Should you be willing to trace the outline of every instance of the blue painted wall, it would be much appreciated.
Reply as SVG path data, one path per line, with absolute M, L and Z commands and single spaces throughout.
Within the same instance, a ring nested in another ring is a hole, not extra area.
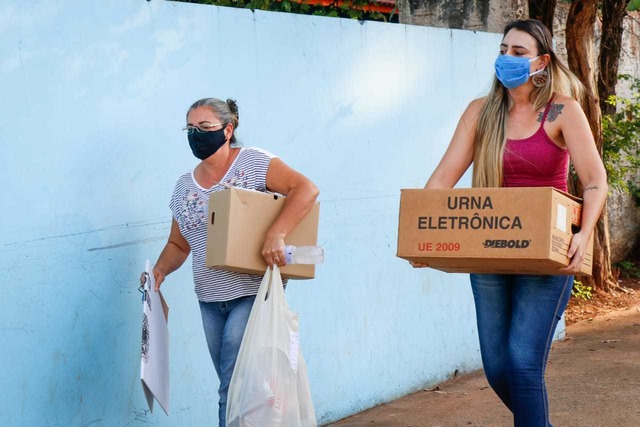
M 216 425 L 217 380 L 206 349 L 188 264 L 166 280 L 163 290 L 170 307 L 172 416 L 148 413 L 138 377 L 141 310 L 137 279 L 147 257 L 155 261 L 168 235 L 171 214 L 167 206 L 177 176 L 196 165 L 181 130 L 188 105 L 204 96 L 237 98 L 241 119 L 238 136 L 245 145 L 266 148 L 311 178 L 321 189 L 320 241 L 327 255 L 314 280 L 294 282 L 287 291 L 290 305 L 300 313 L 302 343 L 319 421 L 329 422 L 449 378 L 455 370 L 465 372 L 480 367 L 472 300 L 466 276 L 410 268 L 407 262 L 395 257 L 399 188 L 422 187 L 442 155 L 465 104 L 488 90 L 499 35 L 243 10 L 160 1 L 126 0 L 82 1 L 4 0 L 0 6 L 0 175 L 2 185 L 0 235 L 0 426 L 140 425 L 193 426 Z M 468 175 L 459 185 L 469 186 Z

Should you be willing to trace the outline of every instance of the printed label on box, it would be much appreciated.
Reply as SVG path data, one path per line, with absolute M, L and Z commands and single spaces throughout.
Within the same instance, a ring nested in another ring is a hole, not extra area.
M 421 252 L 458 252 L 461 248 L 461 244 L 458 242 L 418 242 L 418 251 Z
M 566 255 L 568 251 L 568 245 L 565 243 L 563 238 L 559 236 L 552 236 L 552 246 L 551 248 L 552 252 L 556 253 L 567 256 Z
M 567 211 L 566 207 L 560 204 L 557 204 L 557 208 L 556 227 L 558 229 L 565 233 L 567 232 L 566 226 L 567 218 Z

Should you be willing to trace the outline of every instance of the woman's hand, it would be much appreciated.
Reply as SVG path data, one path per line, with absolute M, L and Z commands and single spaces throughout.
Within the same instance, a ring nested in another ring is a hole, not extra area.
M 159 267 L 154 266 L 153 271 L 155 282 L 155 291 L 159 291 L 160 287 L 163 282 L 165 278 L 165 274 L 161 271 L 157 268 Z
M 159 291 L 161 285 L 165 278 L 165 274 L 158 269 L 155 265 L 152 271 L 154 275 L 155 283 L 155 291 Z M 145 284 L 146 276 L 146 272 L 142 272 L 140 278 L 140 284 L 143 285 Z
M 281 268 L 286 265 L 285 255 L 284 253 L 285 249 L 284 234 L 267 234 L 261 253 L 266 263 L 272 268 L 274 264 Z
M 316 186 L 307 178 L 288 166 L 278 158 L 273 158 L 270 162 L 266 178 L 267 189 L 287 196 L 281 212 L 271 225 L 267 232 L 261 253 L 266 263 L 272 268 L 274 264 L 282 267 L 286 265 L 284 250 L 285 246 L 284 239 L 295 227 L 312 209 L 319 192 Z
M 571 263 L 566 267 L 560 269 L 561 272 L 574 274 L 579 273 L 582 266 L 589 241 L 589 236 L 585 236 L 583 232 L 581 231 L 573 235 L 567 255 L 571 259 Z

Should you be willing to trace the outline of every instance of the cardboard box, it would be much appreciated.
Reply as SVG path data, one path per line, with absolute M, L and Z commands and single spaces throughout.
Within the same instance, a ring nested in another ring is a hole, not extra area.
M 266 269 L 266 264 L 261 254 L 265 236 L 267 231 L 282 209 L 286 197 L 281 195 L 237 188 L 231 188 L 210 194 L 208 215 L 206 267 L 231 271 L 263 275 Z M 319 219 L 319 203 L 316 203 L 310 212 L 286 237 L 285 244 L 296 246 L 316 245 Z M 307 279 L 315 278 L 315 265 L 291 264 L 281 269 L 282 278 Z
M 427 189 L 401 189 L 397 256 L 411 261 L 424 263 L 433 268 L 448 272 L 546 274 L 562 274 L 557 270 L 569 264 L 567 253 L 572 236 L 579 228 L 581 217 L 581 204 L 579 199 L 550 187 L 530 188 Z M 584 275 L 591 275 L 592 267 L 593 239 L 591 239 L 581 271 Z

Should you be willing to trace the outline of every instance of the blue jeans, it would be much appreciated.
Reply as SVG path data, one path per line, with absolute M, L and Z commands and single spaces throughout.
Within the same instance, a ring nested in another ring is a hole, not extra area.
M 226 427 L 226 411 L 227 397 L 229 386 L 244 333 L 253 304 L 256 296 L 248 296 L 224 302 L 199 302 L 200 306 L 204 330 L 210 354 L 220 382 L 219 391 L 219 427 Z
M 513 413 L 515 426 L 537 426 L 550 427 L 547 394 L 544 375 L 553 334 L 570 297 L 573 284 L 573 276 L 507 275 L 471 274 L 471 282 L 475 303 L 482 362 L 488 382 L 499 397 Z

